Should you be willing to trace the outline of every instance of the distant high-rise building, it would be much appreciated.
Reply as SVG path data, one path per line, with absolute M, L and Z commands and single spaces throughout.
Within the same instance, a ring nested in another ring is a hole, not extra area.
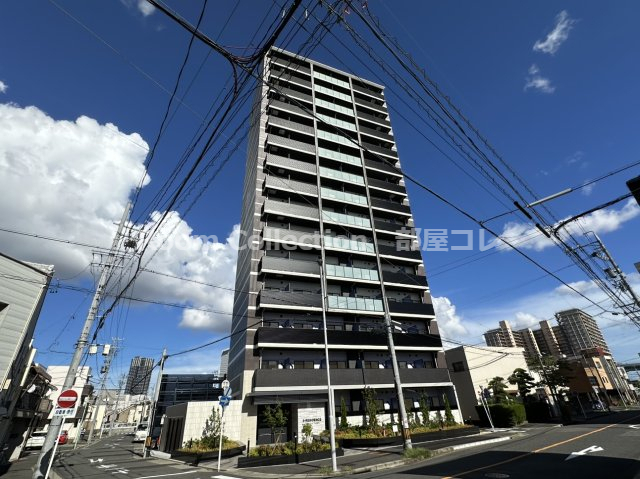
M 600 348 L 607 356 L 611 354 L 610 350 L 595 319 L 590 315 L 579 309 L 572 309 L 556 313 L 556 318 L 567 340 L 573 355 L 579 355 L 581 351 L 593 348 Z
M 125 387 L 125 394 L 138 395 L 146 394 L 148 389 L 151 377 L 151 373 L 154 366 L 154 360 L 151 358 L 143 358 L 137 356 L 132 359 Z
M 442 408 L 445 395 L 458 416 L 454 387 L 449 376 L 417 238 L 384 93 L 384 87 L 308 59 L 274 48 L 266 55 L 262 67 L 266 82 L 256 90 L 248 142 L 241 227 L 242 233 L 238 257 L 228 373 L 234 399 L 243 401 L 242 440 L 249 438 L 253 444 L 273 440 L 265 421 L 266 406 L 279 404 L 291 419 L 286 434 L 288 440 L 306 424 L 313 425 L 314 434 L 327 428 L 328 416 L 339 414 L 341 401 L 345 404 L 348 420 L 360 424 L 365 406 L 363 389 L 375 388 L 384 421 L 397 420 L 399 408 L 387 335 L 386 318 L 393 320 L 393 339 L 408 412 L 414 411 L 421 397 L 426 397 L 433 409 Z M 327 407 L 327 366 L 331 372 L 336 411 Z M 326 316 L 329 365 L 324 356 L 323 312 Z
M 525 349 L 525 356 L 529 359 L 534 359 L 541 355 L 550 355 L 555 357 L 568 356 L 580 356 L 584 351 L 596 349 L 600 350 L 602 354 L 611 355 L 610 351 L 595 320 L 586 313 L 578 309 L 572 309 L 555 314 L 559 325 L 553 326 L 549 320 L 539 321 L 540 328 L 535 330 L 528 328 L 513 331 L 508 321 L 500 321 L 499 327 L 485 332 L 484 337 L 487 345 L 493 347 L 521 347 Z
M 219 369 L 218 374 L 221 378 L 227 375 L 228 367 L 229 353 L 229 349 L 226 349 L 222 351 L 221 356 Z

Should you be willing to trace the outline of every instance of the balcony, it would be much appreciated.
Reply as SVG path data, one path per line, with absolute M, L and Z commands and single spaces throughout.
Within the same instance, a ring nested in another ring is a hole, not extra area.
M 346 172 L 329 168 L 320 165 L 319 170 L 321 177 L 330 178 L 334 179 L 338 181 L 343 182 L 364 186 L 364 178 L 361 176 Z
M 305 87 L 311 90 L 312 86 L 311 81 L 303 79 L 297 76 L 290 70 L 280 71 L 275 70 L 271 69 L 271 79 L 276 79 L 294 84 Z M 272 81 L 269 82 L 273 85 Z
M 379 100 L 384 101 L 384 95 L 381 93 L 376 92 L 365 87 L 361 86 L 354 82 L 352 87 L 354 91 L 368 95 Z
M 392 247 L 394 246 L 378 245 L 379 254 L 382 256 L 398 258 L 408 260 L 414 262 L 422 263 L 422 258 L 420 250 L 412 250 L 402 249 L 398 246 Z
M 356 97 L 355 96 L 355 101 L 356 105 L 371 109 L 379 112 L 385 114 L 387 113 L 387 108 L 383 105 L 379 105 L 373 102 L 369 101 Z
M 379 314 L 383 314 L 384 310 L 382 300 L 370 298 L 362 298 L 345 296 L 329 295 L 328 298 L 328 310 L 339 310 L 358 311 Z
M 382 155 L 389 158 L 395 161 L 391 161 L 393 163 L 398 160 L 398 154 L 396 151 L 369 143 L 365 142 L 361 142 L 364 149 L 369 151 L 375 154 Z
M 378 171 L 387 175 L 392 175 L 398 177 L 404 176 L 395 168 L 389 164 L 385 163 L 385 162 L 373 160 L 365 158 L 364 162 L 367 169 L 372 170 Z M 391 163 L 395 163 L 395 161 L 391 161 Z
M 269 256 L 263 256 L 260 266 L 260 272 L 265 273 L 287 274 L 308 276 L 311 277 L 320 277 L 320 265 L 315 261 L 305 261 Z
M 306 292 L 296 292 L 273 290 L 261 290 L 259 297 L 259 307 L 264 308 L 298 310 L 305 310 L 322 311 L 322 297 L 320 293 Z M 320 288 L 319 283 L 317 288 Z
M 369 128 L 362 126 L 360 126 L 359 130 L 361 134 L 365 134 L 380 139 L 390 142 L 395 142 L 394 137 L 390 134 L 388 134 L 378 130 Z
M 403 272 L 399 272 L 383 271 L 383 279 L 385 284 L 396 284 L 414 288 L 427 289 L 428 287 L 427 281 L 425 276 L 420 276 Z
M 321 197 L 324 199 L 332 200 L 350 204 L 352 205 L 367 206 L 368 204 L 366 196 L 340 191 L 325 187 L 321 187 Z
M 270 227 L 264 227 L 263 232 L 263 237 L 264 241 L 268 241 L 276 243 L 291 244 L 300 246 L 304 249 L 305 248 L 311 249 L 320 248 L 320 234 L 307 232 L 292 230 Z
M 276 96 L 281 95 L 288 99 L 290 98 L 292 99 L 307 102 L 310 109 L 313 103 L 313 99 L 312 95 L 307 94 L 299 92 L 299 91 L 284 87 L 272 87 L 272 91 L 274 92 Z
M 270 116 L 268 119 L 268 124 L 267 126 L 286 129 L 292 131 L 303 133 L 312 136 L 314 135 L 314 128 L 310 126 L 294 121 L 287 120 L 276 116 Z
M 271 199 L 266 199 L 263 208 L 263 214 L 272 214 L 281 216 L 306 219 L 318 221 L 319 219 L 319 213 L 317 208 L 283 202 L 275 201 Z
M 322 147 L 318 147 L 318 155 L 324 158 L 327 158 L 344 163 L 357 166 L 362 166 L 362 161 L 360 157 L 339 152 Z
M 305 152 L 306 153 L 315 154 L 315 145 L 308 143 L 273 134 L 268 134 L 266 139 L 266 143 L 277 146 L 282 147 L 293 150 Z
M 291 113 L 302 116 L 308 118 L 313 118 L 312 114 L 297 106 L 292 104 L 277 100 L 271 100 L 269 103 L 269 107 L 272 108 Z
M 390 192 L 396 194 L 400 194 L 405 196 L 407 195 L 406 190 L 404 186 L 398 184 L 371 178 L 367 180 L 369 185 L 372 188 L 385 191 L 386 192 Z
M 389 201 L 382 200 L 375 198 L 371 198 L 371 204 L 372 208 L 382 210 L 389 212 L 396 213 L 408 216 L 411 216 L 411 212 L 409 206 Z
M 295 62 L 290 61 L 283 59 L 275 57 L 271 57 L 270 63 L 273 65 L 274 64 L 284 68 L 290 69 L 296 72 L 301 72 L 305 74 L 310 76 L 311 72 L 310 68 L 301 65 Z
M 324 239 L 325 248 L 329 249 L 344 250 L 371 255 L 375 254 L 375 249 L 373 243 L 368 243 L 360 241 L 350 240 L 350 239 L 341 237 L 325 236 Z
M 360 119 L 370 122 L 382 125 L 386 127 L 391 128 L 391 126 L 389 120 L 365 113 L 359 110 L 357 112 L 357 117 Z
M 318 196 L 317 185 L 315 184 L 282 178 L 272 175 L 270 175 L 265 178 L 263 185 L 263 190 L 270 189 L 283 191 L 298 194 L 316 197 Z
M 315 103 L 317 107 L 322 107 L 342 114 L 347 115 L 352 117 L 355 116 L 354 110 L 351 108 L 336 104 L 337 103 L 330 102 L 322 99 L 316 98 Z
M 321 85 L 315 84 L 313 89 L 318 93 L 324 94 L 332 97 L 352 104 L 352 100 L 351 95 L 339 92 L 330 88 L 325 87 Z
M 317 133 L 319 139 L 330 141 L 341 145 L 348 146 L 354 148 L 357 142 L 356 143 L 352 140 L 344 136 L 324 131 L 319 129 Z
M 375 282 L 379 284 L 379 275 L 377 270 L 373 269 L 368 269 L 330 264 L 326 264 L 325 269 L 327 278 L 336 278 L 359 282 Z
M 371 227 L 371 223 L 369 219 L 365 217 L 361 217 L 347 214 L 338 213 L 333 211 L 329 211 L 323 210 L 322 215 L 323 221 L 326 222 L 355 227 L 369 230 Z
M 312 175 L 316 175 L 316 168 L 315 164 L 293 159 L 273 154 L 267 154 L 265 161 L 265 165 L 292 171 L 307 173 Z
M 343 80 L 335 78 L 329 75 L 314 70 L 313 77 L 344 88 L 350 89 L 350 85 L 348 81 Z
M 409 227 L 405 225 L 382 221 L 378 220 L 374 220 L 374 225 L 377 232 L 384 232 L 399 236 L 408 237 L 415 237 L 414 231 Z
M 262 327 L 257 329 L 254 339 L 254 344 L 257 348 L 284 347 L 283 345 L 302 344 L 311 349 L 318 349 L 324 345 L 324 331 L 320 329 L 282 328 L 272 328 Z M 331 349 L 340 350 L 344 345 L 357 346 L 362 346 L 362 349 L 386 349 L 388 344 L 387 336 L 383 329 L 376 331 L 343 331 L 327 330 L 327 340 Z M 399 349 L 414 350 L 428 350 L 439 349 L 443 346 L 440 337 L 435 335 L 425 334 L 393 333 L 394 345 Z
M 435 317 L 434 308 L 432 304 L 407 302 L 399 302 L 389 301 L 389 311 L 392 316 L 407 316 L 414 317 L 418 316 L 423 317 Z
M 322 369 L 264 369 L 255 371 L 253 381 L 253 390 L 271 390 L 276 388 L 285 393 L 287 389 L 296 390 L 300 388 L 315 387 L 320 390 L 326 390 L 326 370 Z M 355 389 L 361 389 L 367 386 L 384 386 L 390 388 L 394 388 L 394 381 L 392 369 L 331 369 L 331 382 L 333 387 L 351 386 Z M 447 368 L 424 368 L 406 369 L 402 368 L 400 372 L 400 378 L 403 385 L 410 387 L 430 386 L 435 384 L 440 385 L 450 385 L 451 382 Z
M 332 125 L 341 129 L 355 132 L 357 129 L 355 123 L 350 122 L 319 113 L 316 113 L 317 118 L 319 119 L 319 123 L 326 123 Z

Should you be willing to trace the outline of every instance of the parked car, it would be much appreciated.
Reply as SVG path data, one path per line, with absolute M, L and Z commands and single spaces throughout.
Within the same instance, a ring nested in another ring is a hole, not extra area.
M 132 442 L 143 442 L 146 440 L 148 433 L 148 425 L 146 424 L 139 424 L 136 429 Z
M 42 430 L 33 432 L 27 441 L 25 445 L 25 449 L 30 449 L 41 448 L 44 444 L 45 439 L 47 435 L 47 431 Z M 58 438 L 58 444 L 63 445 L 68 443 L 68 430 L 63 430 L 60 434 Z

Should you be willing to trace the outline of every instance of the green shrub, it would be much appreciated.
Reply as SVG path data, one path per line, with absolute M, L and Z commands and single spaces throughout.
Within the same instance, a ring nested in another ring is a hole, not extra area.
M 489 406 L 489 410 L 495 427 L 512 427 L 524 423 L 526 420 L 526 414 L 524 405 L 519 403 L 511 402 L 513 403 L 491 404 Z M 476 409 L 480 418 L 482 425 L 489 426 L 489 422 L 486 416 L 483 406 L 476 406 Z
M 426 459 L 432 457 L 432 451 L 419 447 L 415 447 L 411 449 L 404 449 L 403 456 L 408 459 Z
M 280 443 L 269 445 L 262 445 L 252 448 L 249 453 L 249 457 L 266 457 L 282 455 L 290 455 L 330 450 L 330 444 L 325 443 L 320 441 L 316 441 L 301 443 L 296 446 L 294 442 L 289 441 L 285 443 Z

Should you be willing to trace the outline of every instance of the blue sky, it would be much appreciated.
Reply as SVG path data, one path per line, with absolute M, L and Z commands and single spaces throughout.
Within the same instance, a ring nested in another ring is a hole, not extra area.
M 4 5 L 0 25 L 0 182 L 3 190 L 1 227 L 107 247 L 130 191 L 140 180 L 148 145 L 153 144 L 189 40 L 189 35 L 161 14 L 134 0 L 99 2 L 25 0 Z M 550 2 L 465 1 L 447 2 L 388 2 L 368 1 L 368 8 L 426 71 L 540 197 L 589 181 L 617 168 L 638 161 L 640 145 L 636 129 L 640 119 L 638 3 L 628 0 L 605 5 L 596 1 Z M 410 184 L 408 190 L 417 227 L 474 231 L 474 251 L 425 252 L 425 263 L 444 336 L 464 342 L 481 343 L 481 333 L 505 318 L 522 327 L 553 316 L 558 309 L 587 306 L 534 266 L 509 251 L 478 253 L 478 226 Z M 158 357 L 163 347 L 174 352 L 215 339 L 227 332 L 231 307 L 229 291 L 144 273 L 131 295 L 217 311 L 212 313 L 136 303 L 116 311 L 99 335 L 100 343 L 124 337 L 115 370 L 124 372 L 132 355 Z M 195 193 L 175 208 L 178 214 L 166 230 L 191 248 L 163 247 L 148 268 L 233 289 L 235 225 L 239 223 L 245 151 L 243 143 L 188 213 L 187 208 Z M 387 98 L 403 169 L 480 219 L 503 213 L 506 207 L 475 184 L 421 136 L 435 137 L 407 105 L 415 105 L 361 51 L 356 59 L 341 42 L 358 51 L 342 27 L 337 25 L 310 57 L 388 85 Z M 230 75 L 228 63 L 196 41 L 178 93 L 183 105 L 174 110 L 148 170 L 149 177 L 132 216 L 139 226 L 150 221 L 146 208 L 170 173 Z M 79 330 L 91 298 L 87 293 L 60 288 L 48 296 L 36 333 L 40 363 L 64 365 Z M 283 1 L 244 0 L 237 2 L 210 2 L 201 26 L 202 31 L 236 53 L 278 16 Z M 54 265 L 62 284 L 90 290 L 96 280 L 90 269 L 91 249 L 0 232 L 1 251 L 22 259 Z M 588 220 L 587 227 L 596 230 L 633 284 L 640 286 L 632 264 L 639 260 L 640 211 L 634 204 L 623 202 Z M 548 204 L 558 218 L 568 217 L 626 193 L 625 180 L 640 174 L 638 166 Z M 522 244 L 526 252 L 569 283 L 587 280 L 562 252 L 539 237 Z M 617 360 L 637 358 L 638 329 L 606 314 L 598 317 Z M 170 360 L 166 366 L 173 371 L 215 370 L 222 345 Z M 488 224 L 513 239 L 527 234 L 531 227 L 521 216 L 509 215 Z M 182 15 L 195 24 L 201 3 L 169 2 Z M 597 302 L 604 297 L 589 283 L 576 284 Z M 296 52 L 306 39 L 301 31 L 285 47 Z M 203 250 L 199 235 L 217 237 Z M 462 244 L 461 236 L 452 236 L 452 244 Z M 345 19 L 358 26 L 353 12 Z

